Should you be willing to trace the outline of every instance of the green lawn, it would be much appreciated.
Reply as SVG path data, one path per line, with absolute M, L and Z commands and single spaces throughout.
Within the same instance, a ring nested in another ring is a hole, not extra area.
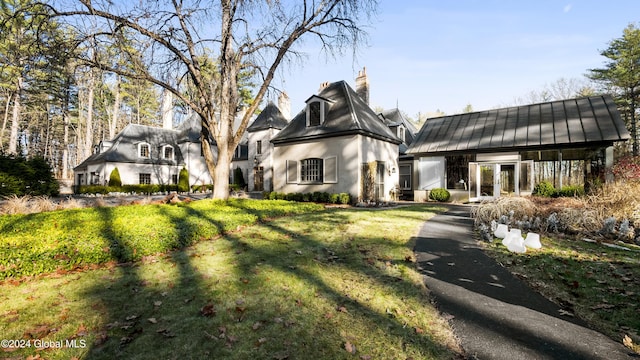
M 528 249 L 526 254 L 511 254 L 498 240 L 486 246 L 487 252 L 508 269 L 529 283 L 532 287 L 563 307 L 569 313 L 584 319 L 595 328 L 617 341 L 623 341 L 626 334 L 637 344 L 640 339 L 638 335 L 640 328 L 640 247 L 627 244 L 629 251 L 607 247 L 603 244 L 591 243 L 579 240 L 544 237 L 542 241 L 543 249 L 536 250 Z M 635 346 L 635 350 L 639 351 L 640 347 Z
M 90 257 L 76 257 L 85 269 L 81 271 L 67 271 L 65 266 L 49 275 L 28 277 L 6 274 L 0 289 L 0 333 L 4 339 L 30 340 L 30 349 L 2 349 L 1 357 L 21 359 L 33 354 L 49 359 L 114 359 L 224 359 L 454 359 L 460 351 L 449 327 L 432 306 L 414 262 L 412 238 L 424 220 L 434 214 L 428 205 L 384 210 L 338 209 L 322 210 L 317 207 L 280 201 L 236 201 L 216 208 L 205 202 L 181 206 L 145 206 L 90 210 L 69 215 L 50 215 L 56 224 L 43 223 L 42 218 L 19 217 L 0 220 L 3 234 L 11 234 L 0 241 L 6 254 L 25 254 L 15 233 L 33 231 L 41 235 L 25 238 L 31 247 L 38 245 L 46 264 L 61 266 L 84 248 L 103 249 L 111 257 L 98 256 L 98 268 L 88 271 Z M 4 270 L 20 274 L 38 273 L 38 260 L 31 259 L 32 264 L 24 269 L 15 263 L 4 263 Z M 51 250 L 63 245 L 68 259 L 51 257 Z M 86 240 L 86 246 L 69 247 L 75 241 L 63 235 L 70 234 Z M 90 220 L 99 230 L 80 231 Z M 54 236 L 44 231 L 45 227 L 62 230 Z M 67 341 L 76 340 L 77 347 L 68 347 Z M 136 260 L 125 264 L 116 264 L 123 260 Z M 45 349 L 33 348 L 44 344 L 50 347 Z M 181 250 L 165 251 L 177 247 Z

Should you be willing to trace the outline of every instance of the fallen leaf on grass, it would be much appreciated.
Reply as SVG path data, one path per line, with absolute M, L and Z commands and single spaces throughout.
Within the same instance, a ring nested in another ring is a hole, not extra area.
M 157 324 L 158 320 L 157 322 L 157 319 L 152 317 L 153 318 L 149 318 L 147 319 L 150 323 L 154 324 Z
M 633 349 L 634 347 L 633 340 L 627 335 L 625 335 L 623 339 L 623 345 L 627 347 L 628 348 Z
M 364 360 L 370 360 L 373 358 L 369 355 L 363 355 L 359 357 L 361 358 L 359 359 Z
M 415 327 L 415 332 L 418 334 L 423 334 L 424 332 L 424 330 L 418 327 Z
M 252 327 L 253 330 L 258 330 L 262 325 L 262 323 L 260 322 L 255 322 Z
M 346 307 L 342 306 L 340 306 L 336 308 L 337 311 L 345 313 L 348 313 L 348 309 L 347 311 Z
M 170 329 L 165 328 L 155 331 L 159 334 L 166 338 L 172 338 L 176 336 L 172 333 L 171 333 Z
M 124 319 L 128 321 L 136 319 L 140 316 L 137 315 L 132 315 L 128 316 Z
M 357 350 L 356 349 L 355 345 L 354 345 L 347 341 L 344 345 L 345 350 L 350 353 L 353 354 L 355 354 Z
M 285 360 L 289 358 L 289 354 L 284 352 L 280 352 L 273 355 L 273 359 L 278 360 Z
M 207 303 L 206 305 L 202 307 L 200 311 L 201 315 L 207 317 L 211 317 L 216 315 L 216 311 L 213 304 L 211 303 Z
M 561 309 L 558 310 L 560 316 L 566 316 L 573 317 L 574 315 L 574 314 L 568 311 Z
M 154 301 L 154 303 L 153 303 L 155 307 L 158 307 L 162 305 L 162 301 Z
M 259 339 L 258 340 L 255 345 L 257 347 L 259 347 L 267 341 L 267 338 L 264 337 Z

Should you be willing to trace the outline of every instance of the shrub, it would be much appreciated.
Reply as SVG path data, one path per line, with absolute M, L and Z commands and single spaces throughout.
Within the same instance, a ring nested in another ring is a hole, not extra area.
M 21 157 L 15 157 L 0 155 L 0 196 L 16 195 L 21 196 L 25 195 L 40 196 L 55 196 L 59 194 L 59 184 L 55 179 L 50 166 L 46 160 L 42 157 L 38 156 L 28 159 Z
M 122 186 L 122 183 L 118 168 L 116 166 L 112 171 L 110 175 L 108 185 L 114 187 L 118 187 Z
M 557 192 L 554 186 L 550 182 L 546 181 L 543 181 L 537 184 L 536 184 L 533 190 L 532 194 L 536 196 L 547 197 L 555 197 L 557 193 Z
M 429 196 L 430 199 L 440 202 L 445 202 L 449 200 L 450 198 L 450 192 L 447 190 L 443 188 L 435 188 L 430 191 Z
M 233 184 L 238 187 L 238 190 L 243 189 L 245 188 L 247 184 L 246 183 L 243 174 L 242 169 L 238 167 L 236 167 L 235 171 L 234 169 Z
M 185 192 L 189 191 L 189 174 L 187 170 L 183 167 L 180 171 L 179 173 L 178 184 L 178 191 L 181 192 Z
M 585 196 L 585 191 L 584 186 L 578 185 L 571 185 L 567 186 L 564 186 L 559 190 L 556 192 L 556 196 L 565 197 Z
M 339 196 L 339 203 L 342 204 L 350 204 L 351 202 L 351 198 L 350 194 L 346 193 L 340 193 Z
M 627 155 L 618 159 L 614 165 L 611 171 L 617 180 L 640 180 L 640 156 Z
M 340 195 L 336 193 L 332 193 L 334 194 L 330 194 L 329 201 L 329 203 L 334 204 L 338 204 L 340 199 Z

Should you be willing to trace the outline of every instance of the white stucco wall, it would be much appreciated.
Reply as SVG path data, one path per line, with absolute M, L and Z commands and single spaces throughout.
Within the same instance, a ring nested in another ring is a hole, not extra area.
M 273 177 L 273 144 L 269 141 L 281 130 L 273 129 L 264 130 L 248 133 L 248 176 L 247 181 L 249 190 L 254 192 L 254 166 L 262 166 L 264 173 L 263 182 L 264 190 L 269 191 L 274 190 Z M 262 141 L 262 154 L 258 155 L 257 152 L 257 141 Z
M 189 185 L 191 186 L 195 185 L 212 184 L 213 182 L 207 167 L 203 156 L 201 156 L 201 149 L 199 143 L 184 143 L 179 145 L 186 165 L 185 166 L 189 174 Z
M 395 172 L 385 171 L 385 198 L 389 199 L 389 192 L 398 182 L 398 166 L 397 161 L 398 149 L 397 145 L 359 135 L 345 136 L 291 144 L 283 144 L 275 146 L 273 154 L 274 168 L 274 190 L 279 192 L 290 193 L 326 192 L 331 193 L 348 193 L 354 196 L 361 196 L 361 191 L 362 164 L 373 161 L 382 161 L 386 163 L 389 170 L 395 168 Z M 309 158 L 320 158 L 325 159 L 333 156 L 337 157 L 337 182 L 318 184 L 287 183 L 286 160 L 297 161 Z

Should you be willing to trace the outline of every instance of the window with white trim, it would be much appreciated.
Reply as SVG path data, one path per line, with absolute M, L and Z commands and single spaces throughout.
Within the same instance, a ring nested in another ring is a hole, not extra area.
M 139 157 L 146 158 L 150 158 L 150 145 L 147 143 L 142 143 L 138 144 L 138 153 Z
M 172 146 L 170 145 L 165 145 L 162 150 L 164 160 L 165 159 L 173 160 L 174 156 L 174 150 Z
M 300 182 L 305 183 L 323 183 L 323 159 L 317 158 L 308 158 L 300 161 Z

